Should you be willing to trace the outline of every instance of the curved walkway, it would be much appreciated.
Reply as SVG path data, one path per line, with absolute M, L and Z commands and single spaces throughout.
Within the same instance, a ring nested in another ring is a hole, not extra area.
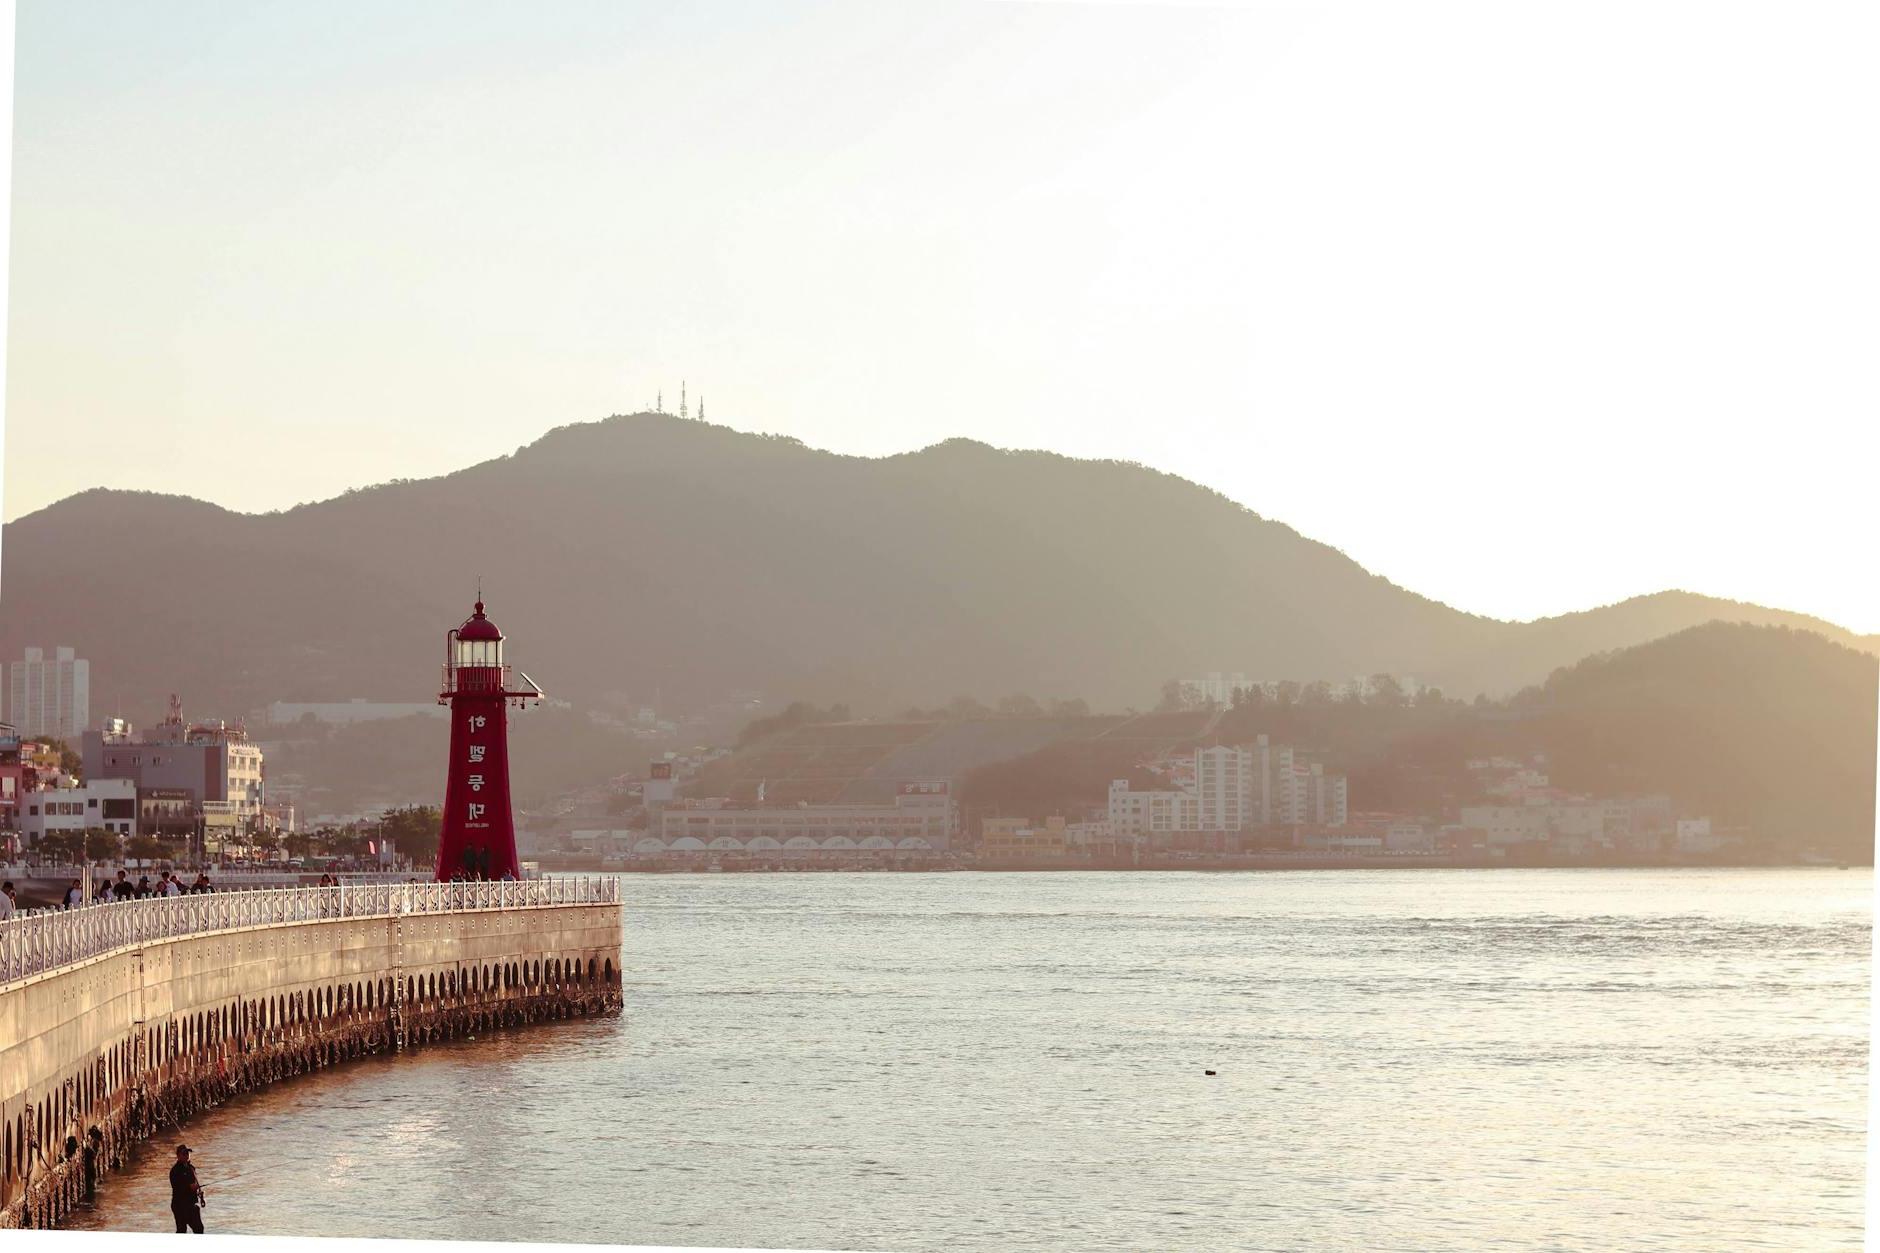
M 33 915 L 0 923 L 0 1226 L 55 1226 L 136 1141 L 245 1089 L 365 1053 L 402 1048 L 500 1025 L 620 1010 L 620 881 L 606 877 L 498 883 L 374 885 L 227 893 L 129 901 Z

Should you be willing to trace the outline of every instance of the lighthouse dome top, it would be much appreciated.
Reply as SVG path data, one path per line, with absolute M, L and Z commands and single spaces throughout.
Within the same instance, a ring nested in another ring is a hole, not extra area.
M 499 641 L 504 638 L 497 626 L 485 616 L 483 602 L 479 600 L 475 603 L 474 614 L 458 629 L 457 638 L 461 641 Z

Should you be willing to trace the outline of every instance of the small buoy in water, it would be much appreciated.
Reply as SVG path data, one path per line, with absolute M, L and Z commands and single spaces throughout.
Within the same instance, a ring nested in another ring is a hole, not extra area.
M 1204 1071 L 1204 1075 L 1209 1076 L 1216 1076 L 1216 1070 L 1208 1069 Z

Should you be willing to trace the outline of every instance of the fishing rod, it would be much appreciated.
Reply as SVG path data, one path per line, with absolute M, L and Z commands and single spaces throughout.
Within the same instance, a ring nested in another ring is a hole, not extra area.
M 214 1182 L 219 1185 L 238 1181 L 265 1169 L 258 1166 L 248 1168 L 234 1173 L 217 1177 Z M 206 1186 L 199 1179 L 198 1184 L 206 1192 Z

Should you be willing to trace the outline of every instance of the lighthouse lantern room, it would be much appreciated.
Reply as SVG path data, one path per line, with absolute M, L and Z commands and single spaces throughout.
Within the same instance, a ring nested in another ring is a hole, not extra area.
M 450 759 L 436 870 L 437 880 L 520 878 L 510 797 L 506 725 L 507 708 L 542 696 L 541 690 L 525 675 L 520 676 L 526 687 L 516 688 L 503 657 L 504 635 L 485 615 L 483 601 L 477 600 L 472 617 L 447 633 L 443 688 L 438 701 L 451 707 Z

